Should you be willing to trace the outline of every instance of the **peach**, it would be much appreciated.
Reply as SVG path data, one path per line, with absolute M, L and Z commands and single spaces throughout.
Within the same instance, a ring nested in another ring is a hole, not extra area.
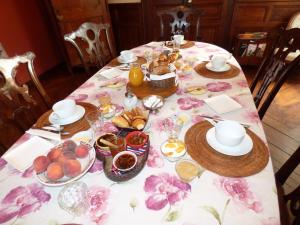
M 54 181 L 59 179 L 63 177 L 64 175 L 63 168 L 61 164 L 57 162 L 53 162 L 48 166 L 47 171 L 47 176 L 49 179 Z
M 41 173 L 47 170 L 47 168 L 50 163 L 50 161 L 48 157 L 44 156 L 38 156 L 34 161 L 33 163 L 34 169 L 36 172 L 37 173 Z
M 61 156 L 62 152 L 61 148 L 53 148 L 47 155 L 47 156 L 50 160 L 51 161 L 53 162 L 59 160 L 57 159 Z
M 62 147 L 63 147 L 64 152 L 66 150 L 72 151 L 75 151 L 76 146 L 77 146 L 75 142 L 71 140 L 68 140 L 64 142 Z
M 70 160 L 66 160 L 63 165 L 64 172 L 66 176 L 70 177 L 74 177 L 80 174 L 81 170 L 81 165 L 79 161 L 75 159 L 68 159 Z
M 70 159 L 75 159 L 76 157 L 75 152 L 68 150 L 64 150 L 62 155 L 67 158 Z
M 75 153 L 78 158 L 83 158 L 87 156 L 88 154 L 89 149 L 87 145 L 82 145 L 82 144 L 78 146 L 77 146 L 75 150 Z

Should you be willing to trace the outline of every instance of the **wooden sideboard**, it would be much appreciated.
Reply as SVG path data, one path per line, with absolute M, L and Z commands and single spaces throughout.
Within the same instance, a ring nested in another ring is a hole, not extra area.
M 54 29 L 57 34 L 57 39 L 65 58 L 70 59 L 72 64 L 77 64 L 78 60 L 75 51 L 67 46 L 62 37 L 64 34 L 73 31 L 83 22 L 99 22 L 112 23 L 113 31 L 117 52 L 137 46 L 158 39 L 159 35 L 159 19 L 155 12 L 159 9 L 162 9 L 179 5 L 187 1 L 181 0 L 142 0 L 139 2 L 127 3 L 123 0 L 119 2 L 114 0 L 114 4 L 107 4 L 107 0 L 91 0 L 87 1 L 75 0 L 44 0 L 48 6 Z M 282 26 L 286 26 L 289 19 L 295 12 L 300 11 L 300 0 L 266 0 L 262 1 L 258 0 L 192 0 L 190 5 L 204 12 L 201 18 L 200 31 L 201 41 L 218 45 L 231 51 L 237 34 L 247 32 L 254 32 L 273 31 L 278 29 Z
M 192 0 L 190 5 L 203 11 L 204 13 L 201 19 L 200 32 L 203 41 L 215 44 L 225 48 L 231 51 L 235 38 L 239 33 L 250 32 L 274 31 L 278 29 L 282 26 L 286 26 L 289 19 L 295 12 L 300 11 L 300 0 L 267 0 L 263 1 L 257 0 Z M 159 22 L 156 13 L 157 10 L 174 6 L 181 4 L 183 0 L 141 0 L 141 3 L 130 3 L 110 4 L 109 7 L 116 39 L 117 49 L 119 51 L 158 39 L 159 35 Z

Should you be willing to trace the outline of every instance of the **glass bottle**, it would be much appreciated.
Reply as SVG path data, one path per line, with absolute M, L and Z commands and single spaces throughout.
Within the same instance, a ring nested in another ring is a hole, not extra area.
M 131 66 L 129 73 L 129 83 L 133 86 L 138 86 L 142 85 L 144 79 L 144 75 L 140 66 L 138 63 L 132 63 Z

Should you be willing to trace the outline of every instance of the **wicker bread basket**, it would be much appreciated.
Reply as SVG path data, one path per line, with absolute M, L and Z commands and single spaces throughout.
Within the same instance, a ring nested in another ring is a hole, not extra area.
M 162 67 L 158 69 L 156 66 L 156 70 L 153 70 L 151 63 L 149 66 L 150 75 L 149 73 L 148 78 L 150 79 L 150 83 L 152 87 L 157 88 L 167 88 L 175 86 L 175 75 L 174 77 L 170 77 L 170 74 L 171 70 L 175 73 L 176 68 L 175 70 L 174 68 L 172 69 L 168 66 L 162 66 Z M 152 79 L 152 77 L 156 77 L 159 76 L 159 79 Z M 167 67 L 168 69 L 164 68 Z

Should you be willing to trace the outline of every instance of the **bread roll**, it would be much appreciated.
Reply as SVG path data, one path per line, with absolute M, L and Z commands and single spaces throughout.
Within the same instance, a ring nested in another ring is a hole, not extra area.
M 117 116 L 113 118 L 112 119 L 112 123 L 117 126 L 123 128 L 128 128 L 129 126 L 129 124 L 127 120 L 121 116 Z
M 132 123 L 132 127 L 137 128 L 135 129 L 142 130 L 145 126 L 145 121 L 142 119 L 135 119 Z
M 154 67 L 152 73 L 158 75 L 162 75 L 168 73 L 170 73 L 170 70 L 168 66 L 166 65 L 159 65 L 161 66 Z

